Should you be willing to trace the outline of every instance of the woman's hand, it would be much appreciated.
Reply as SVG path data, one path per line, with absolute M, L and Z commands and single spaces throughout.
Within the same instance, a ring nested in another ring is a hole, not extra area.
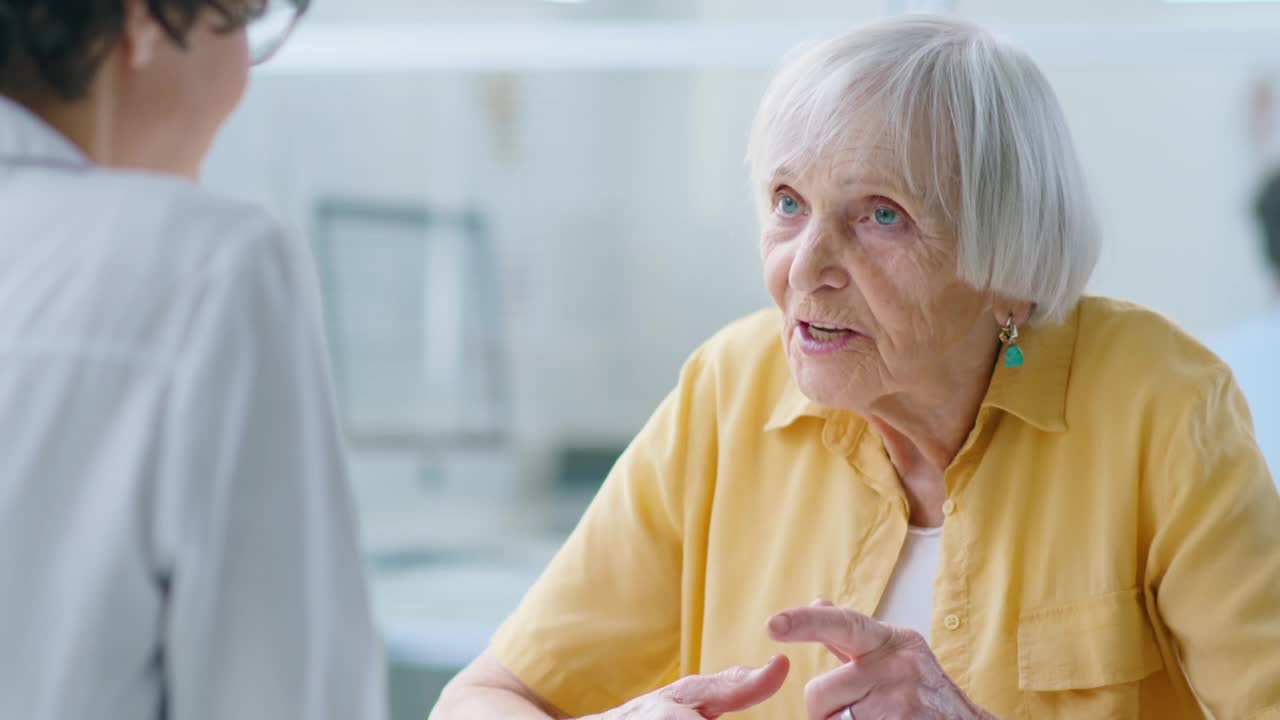
M 809 720 L 833 720 L 850 707 L 855 720 L 920 720 L 927 719 L 994 720 L 993 716 L 977 707 L 945 674 L 923 637 L 912 631 L 883 624 L 859 613 L 820 602 L 811 607 L 791 609 L 778 614 L 769 621 L 768 632 L 774 640 L 787 643 L 810 642 L 822 643 L 845 664 L 809 682 L 804 691 Z
M 635 699 L 616 709 L 584 720 L 713 720 L 725 714 L 745 710 L 769 699 L 780 689 L 789 671 L 789 660 L 784 656 L 776 656 L 760 669 L 735 667 L 713 675 L 685 677 L 666 687 Z

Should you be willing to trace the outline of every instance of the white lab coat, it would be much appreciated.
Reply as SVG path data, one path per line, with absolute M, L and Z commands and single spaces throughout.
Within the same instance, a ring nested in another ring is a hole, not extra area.
M 357 542 L 310 263 L 265 214 L 176 179 L 93 168 L 73 145 L 17 105 L 0 97 L 0 718 L 30 720 L 357 720 L 384 716 L 385 674 L 382 645 L 372 625 L 361 553 Z

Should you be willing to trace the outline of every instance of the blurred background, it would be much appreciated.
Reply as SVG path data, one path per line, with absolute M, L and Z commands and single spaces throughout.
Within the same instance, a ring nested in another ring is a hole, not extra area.
M 932 9 L 974 18 L 1010 37 L 1041 62 L 1065 106 L 1103 223 L 1107 245 L 1091 291 L 1146 303 L 1206 339 L 1264 311 L 1274 297 L 1250 206 L 1274 145 L 1255 93 L 1280 77 L 1280 3 L 1170 2 L 1166 0 L 791 0 L 786 3 L 757 0 L 320 0 L 280 58 L 264 67 L 206 168 L 209 185 L 269 206 L 315 248 L 376 609 L 389 647 L 394 718 L 424 718 L 442 684 L 476 654 L 566 536 L 615 458 L 674 382 L 683 358 L 724 323 L 769 303 L 759 276 L 754 219 L 743 163 L 749 122 L 772 69 L 790 46 L 890 13 Z

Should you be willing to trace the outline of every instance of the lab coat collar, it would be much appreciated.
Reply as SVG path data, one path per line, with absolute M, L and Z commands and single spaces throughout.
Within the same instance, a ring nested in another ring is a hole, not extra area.
M 78 169 L 90 167 L 89 159 L 70 141 L 25 107 L 0 94 L 0 164 L 40 165 Z

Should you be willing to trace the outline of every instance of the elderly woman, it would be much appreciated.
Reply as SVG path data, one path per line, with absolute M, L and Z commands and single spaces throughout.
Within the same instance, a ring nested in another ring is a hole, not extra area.
M 440 718 L 744 718 L 1196 718 L 1280 718 L 1280 502 L 1253 440 L 1247 408 L 1223 363 L 1159 315 L 1122 302 L 1081 296 L 1099 253 L 1098 232 L 1063 115 L 1045 78 L 1024 54 L 970 24 L 914 16 L 869 26 L 799 55 L 774 81 L 758 115 L 749 154 L 763 221 L 761 249 L 766 284 L 778 307 L 728 326 L 691 357 L 677 386 L 620 461 L 566 546 L 481 657 L 449 686 L 433 717 Z

